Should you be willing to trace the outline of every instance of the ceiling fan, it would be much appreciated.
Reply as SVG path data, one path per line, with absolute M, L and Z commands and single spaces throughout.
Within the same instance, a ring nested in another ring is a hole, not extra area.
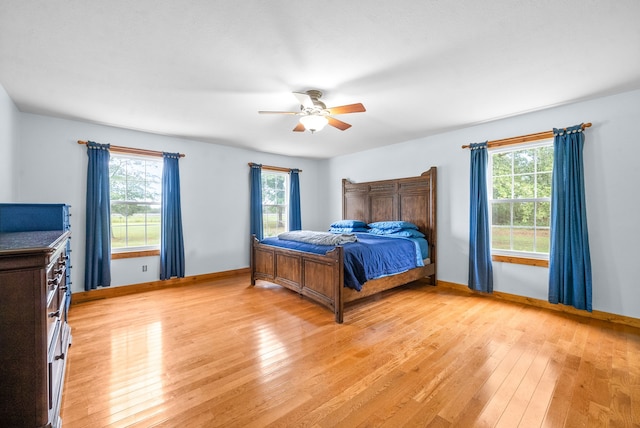
M 258 111 L 259 114 L 287 114 L 300 116 L 299 124 L 292 130 L 295 132 L 303 132 L 308 129 L 312 133 L 322 130 L 326 124 L 328 124 L 338 129 L 344 131 L 352 126 L 348 123 L 341 121 L 333 117 L 335 115 L 360 112 L 366 112 L 365 107 L 359 103 L 327 108 L 325 104 L 319 100 L 322 96 L 322 92 L 318 90 L 309 90 L 303 93 L 301 92 L 292 92 L 300 104 L 300 112 L 282 111 Z

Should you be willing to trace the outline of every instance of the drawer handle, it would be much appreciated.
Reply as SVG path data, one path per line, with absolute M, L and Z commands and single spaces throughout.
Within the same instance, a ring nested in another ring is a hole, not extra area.
M 47 315 L 51 318 L 59 317 L 60 315 L 60 310 L 58 310 L 54 312 L 51 312 Z

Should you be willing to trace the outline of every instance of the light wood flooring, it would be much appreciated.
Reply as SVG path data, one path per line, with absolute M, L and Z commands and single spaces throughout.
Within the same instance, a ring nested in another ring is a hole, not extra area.
M 332 312 L 280 287 L 262 282 L 250 288 L 248 275 L 72 305 L 69 316 L 74 341 L 69 351 L 62 407 L 63 427 L 351 427 L 581 427 L 585 426 L 640 427 L 640 330 L 634 328 L 470 294 L 449 288 L 410 284 L 348 307 L 343 325 L 335 324 Z

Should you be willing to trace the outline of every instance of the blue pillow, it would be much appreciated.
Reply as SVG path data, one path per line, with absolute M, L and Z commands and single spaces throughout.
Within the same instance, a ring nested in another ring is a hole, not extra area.
M 328 232 L 335 233 L 350 233 L 361 232 L 366 233 L 370 230 L 364 227 L 331 227 Z
M 391 233 L 392 234 L 387 234 L 387 236 L 397 236 L 413 238 L 423 238 L 426 236 L 421 232 L 420 231 L 413 229 L 405 229 L 400 231 Z
M 331 227 L 344 228 L 354 228 L 358 227 L 365 228 L 367 227 L 367 225 L 364 221 L 356 220 L 350 220 L 346 219 L 348 220 L 341 220 L 333 222 L 330 226 Z
M 423 233 L 415 229 L 379 229 L 370 229 L 369 233 L 377 235 L 390 236 L 397 236 L 413 238 L 424 238 L 425 236 Z
M 370 230 L 369 228 L 369 233 L 379 235 L 385 235 L 400 232 L 403 230 L 414 230 L 412 229 L 392 228 L 383 229 L 377 228 L 371 228 Z
M 370 228 L 381 229 L 399 229 L 397 230 L 406 229 L 413 229 L 417 230 L 419 228 L 415 224 L 405 221 L 382 221 L 380 222 L 375 222 L 368 225 Z

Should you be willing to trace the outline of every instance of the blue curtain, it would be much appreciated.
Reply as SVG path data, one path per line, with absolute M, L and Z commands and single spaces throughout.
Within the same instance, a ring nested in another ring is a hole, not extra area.
M 581 124 L 564 130 L 554 129 L 554 157 L 551 208 L 551 237 L 549 263 L 549 302 L 566 304 L 592 312 L 592 281 L 584 187 L 583 156 L 584 137 Z
M 99 286 L 110 286 L 111 280 L 110 267 L 111 257 L 109 177 L 109 144 L 100 144 L 89 141 L 87 145 L 88 163 L 86 200 L 86 230 L 85 253 L 85 275 L 84 288 L 86 292 Z
M 468 285 L 470 289 L 488 293 L 493 293 L 493 278 L 490 245 L 490 236 L 488 208 L 487 179 L 487 169 L 488 157 L 487 142 L 482 143 L 475 143 L 470 145 L 470 218 L 469 247 L 469 272 Z
M 262 206 L 262 191 L 261 170 L 262 168 L 260 164 L 251 164 L 250 187 L 251 185 L 250 196 L 250 231 L 251 235 L 255 235 L 259 240 L 263 240 L 263 229 Z
M 300 196 L 299 169 L 290 169 L 290 187 L 289 210 L 289 231 L 302 230 L 301 221 Z
M 161 209 L 161 238 L 160 261 L 160 279 L 163 280 L 173 277 L 177 277 L 181 278 L 185 276 L 185 263 L 181 212 L 179 166 L 179 161 L 180 155 L 177 153 L 163 153 L 164 164 L 163 162 Z

